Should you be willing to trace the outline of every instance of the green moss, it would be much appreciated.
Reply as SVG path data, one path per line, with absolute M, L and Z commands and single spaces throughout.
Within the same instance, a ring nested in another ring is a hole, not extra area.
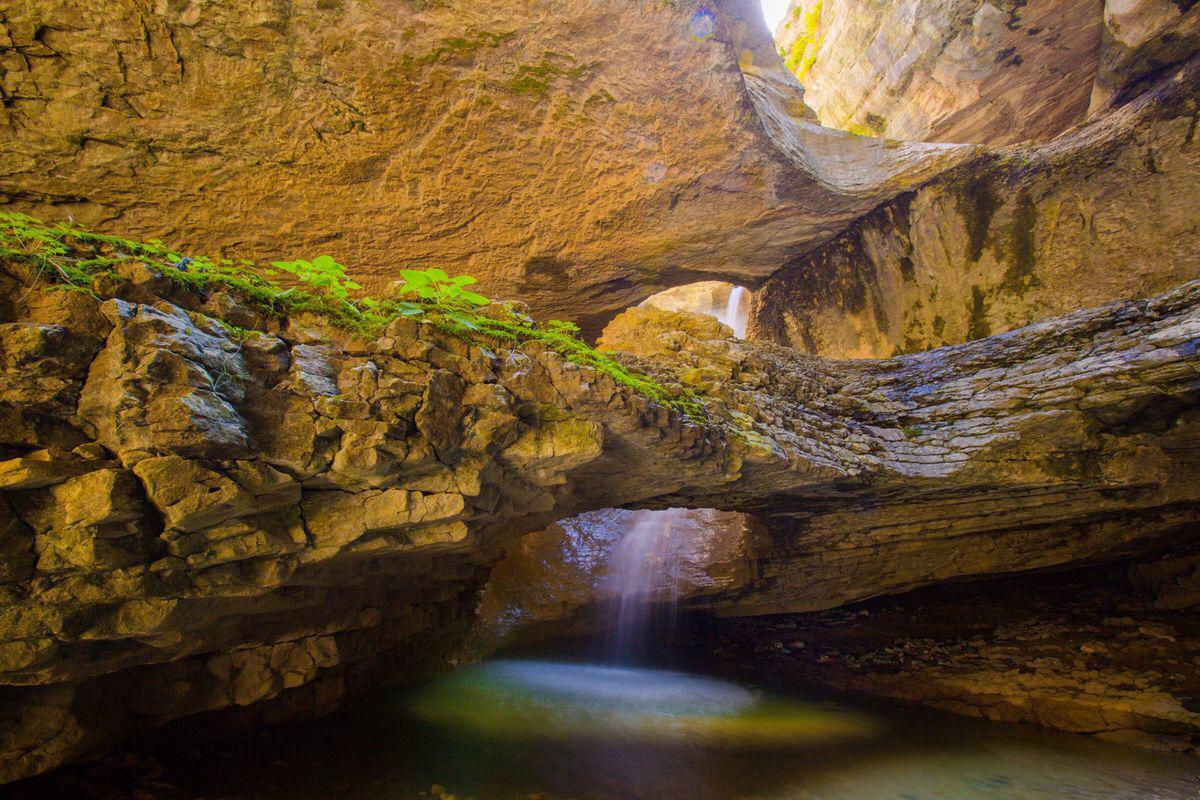
M 601 105 L 616 103 L 614 96 L 606 90 L 602 89 L 600 91 L 589 96 L 584 103 L 584 108 L 590 108 Z
M 588 67 L 580 65 L 569 67 L 564 67 L 544 59 L 536 64 L 527 64 L 519 65 L 513 78 L 505 84 L 509 91 L 518 94 L 536 94 L 543 95 L 547 93 L 554 78 L 562 76 L 573 78 L 581 77 L 588 72 Z
M 402 62 L 407 66 L 422 66 L 447 61 L 459 57 L 472 54 L 484 48 L 495 48 L 512 36 L 514 32 L 501 32 L 475 31 L 467 34 L 444 39 L 432 50 L 414 58 L 406 57 Z
M 987 311 L 984 293 L 979 286 L 972 286 L 972 300 L 968 307 L 968 326 L 967 339 L 972 340 L 984 338 L 990 335 L 990 326 L 987 320 Z
M 865 116 L 865 122 L 867 127 L 873 131 L 876 135 L 881 137 L 885 134 L 887 127 L 887 119 L 881 115 L 869 112 Z
M 977 177 L 967 182 L 959 189 L 956 199 L 956 207 L 965 224 L 968 240 L 968 258 L 976 263 L 981 257 L 990 229 L 992 219 L 999 203 L 998 197 L 986 177 Z
M 141 242 L 91 232 L 73 223 L 48 224 L 24 214 L 0 212 L 0 261 L 9 260 L 31 266 L 35 280 L 65 290 L 95 293 L 101 283 L 123 280 L 114 270 L 126 262 L 143 264 L 183 289 L 197 293 L 219 289 L 229 290 L 266 317 L 280 319 L 299 313 L 316 313 L 346 331 L 365 337 L 378 337 L 392 321 L 406 316 L 477 344 L 518 346 L 527 342 L 541 342 L 568 360 L 607 375 L 618 383 L 698 421 L 707 417 L 699 395 L 685 388 L 669 387 L 601 352 L 579 338 L 577 326 L 556 320 L 543 324 L 509 310 L 495 318 L 468 307 L 423 300 L 413 301 L 376 298 L 366 295 L 341 300 L 301 286 L 284 287 L 271 280 L 253 262 L 182 255 L 156 240 Z M 239 342 L 255 332 L 218 321 Z
M 817 58 L 817 54 L 823 42 L 824 36 L 820 31 L 820 23 L 823 4 L 822 0 L 817 0 L 810 9 L 804 11 L 802 19 L 798 20 L 800 27 L 785 58 L 785 67 L 796 75 L 802 82 L 814 65 Z M 801 14 L 802 7 L 798 4 L 792 11 L 794 19 Z

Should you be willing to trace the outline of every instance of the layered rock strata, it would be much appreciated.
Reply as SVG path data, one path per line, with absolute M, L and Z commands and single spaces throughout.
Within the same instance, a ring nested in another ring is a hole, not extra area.
M 1177 85 L 1171 71 L 1189 56 L 1187 36 L 1156 55 L 1163 30 L 1110 62 L 1129 98 L 1166 82 L 1177 100 L 1158 94 L 1140 116 L 1094 112 L 1104 125 L 1079 127 L 1046 149 L 998 154 L 1031 166 L 975 192 L 969 177 L 989 172 L 992 149 L 852 135 L 818 125 L 796 78 L 784 68 L 755 0 L 710 3 L 594 0 L 532 10 L 522 3 L 308 2 L 290 4 L 171 2 L 150 9 L 113 0 L 84 4 L 60 1 L 16 6 L 0 18 L 1 116 L 9 145 L 0 152 L 0 202 L 45 217 L 71 216 L 96 228 L 118 221 L 125 232 L 216 256 L 279 257 L 282 241 L 298 257 L 331 252 L 373 290 L 386 286 L 402 267 L 438 267 L 478 276 L 486 293 L 526 300 L 538 316 L 572 319 L 594 336 L 613 315 L 661 289 L 710 278 L 753 287 L 775 274 L 816 283 L 778 303 L 798 320 L 791 341 L 828 326 L 805 321 L 815 313 L 829 313 L 836 346 L 818 343 L 818 353 L 879 354 L 965 340 L 972 313 L 994 331 L 1120 297 L 1149 296 L 1196 274 L 1193 236 L 1173 207 L 1196 190 L 1191 127 L 1194 69 Z M 848 275 L 822 267 L 825 254 L 799 260 L 883 203 L 885 216 L 902 217 L 912 191 L 937 210 L 927 217 L 927 233 L 909 235 L 905 222 L 883 225 L 864 245 L 913 268 L 878 267 L 870 254 Z M 1071 3 L 1049 3 L 1071 21 L 1034 31 L 1030 7 L 1015 8 L 1019 41 L 1031 65 L 1064 46 L 1069 73 L 1096 60 L 1078 45 L 1090 34 Z M 1054 78 L 1049 90 L 1010 79 L 1007 66 L 989 81 L 1005 89 L 1030 89 L 1030 117 L 1061 125 L 1074 118 L 1078 81 Z M 1013 256 L 978 264 L 991 220 L 1013 232 Z M 954 276 L 966 294 L 932 303 L 927 284 Z M 981 102 L 965 113 L 964 125 L 1014 115 Z M 887 297 L 901 288 L 898 306 L 863 316 L 864 296 Z M 970 173 L 926 184 L 970 160 Z M 993 5 L 966 4 L 999 26 Z M 805 292 L 831 292 L 816 308 Z M 840 343 L 857 326 L 864 342 Z M 1142 280 L 1126 278 L 1128 260 Z M 1111 241 L 1118 222 L 1126 240 Z M 925 312 L 903 311 L 921 300 Z
M 863 212 L 966 156 L 967 150 L 910 144 L 896 150 L 816 126 L 799 85 L 781 68 L 755 0 L 714 3 L 592 0 L 535 7 L 510 0 L 489 3 L 346 0 L 335 2 L 172 2 L 150 7 L 113 0 L 86 3 L 58 0 L 9 7 L 0 19 L 3 102 L 0 113 L 8 144 L 0 153 L 0 200 L 45 218 L 69 215 L 95 228 L 119 221 L 124 232 L 213 256 L 279 257 L 282 242 L 298 257 L 330 252 L 369 287 L 381 290 L 404 268 L 438 267 L 478 277 L 486 293 L 524 299 L 539 316 L 573 319 L 595 334 L 609 317 L 662 288 L 706 278 L 761 280 L 810 243 L 826 238 Z M 813 148 L 801 163 L 771 143 L 747 91 L 745 69 L 768 88 L 773 109 Z M 854 180 L 827 182 L 825 165 L 836 172 L 853 164 Z
M 151 270 L 129 268 L 110 299 L 27 286 L 31 274 L 13 268 L 0 327 L 3 506 L 0 672 L 6 705 L 0 763 L 5 781 L 47 769 L 122 731 L 203 710 L 254 705 L 287 693 L 307 708 L 325 707 L 362 665 L 438 661 L 474 608 L 486 567 L 519 535 L 592 508 L 703 506 L 769 512 L 770 546 L 762 580 L 727 607 L 737 613 L 822 607 L 968 574 L 992 574 L 1117 556 L 1188 536 L 1197 518 L 1196 407 L 1200 290 L 1194 283 L 1155 300 L 1111 305 L 967 345 L 884 362 L 834 362 L 734 340 L 715 319 L 634 308 L 610 332 L 611 342 L 640 352 L 642 366 L 706 394 L 706 419 L 689 419 L 534 342 L 516 350 L 470 342 L 403 318 L 369 342 L 301 317 L 251 334 L 229 326 L 247 318 L 236 296 L 189 294 Z
M 834 240 L 790 262 L 756 292 L 750 335 L 832 357 L 886 357 L 974 339 L 1120 297 L 1151 296 L 1200 275 L 1200 244 L 1187 198 L 1195 195 L 1200 168 L 1200 145 L 1195 136 L 1196 97 L 1200 88 L 1200 61 L 1194 58 L 1148 92 L 1092 124 L 1044 145 L 1009 147 L 938 178 L 875 209 Z

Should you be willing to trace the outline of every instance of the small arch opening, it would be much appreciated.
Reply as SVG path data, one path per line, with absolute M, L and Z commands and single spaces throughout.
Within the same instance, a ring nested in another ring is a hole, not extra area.
M 752 293 L 745 287 L 721 281 L 702 281 L 670 288 L 655 294 L 644 300 L 640 305 L 658 308 L 662 310 L 696 313 L 711 316 L 732 329 L 736 337 L 745 338 L 749 322 L 752 303 Z

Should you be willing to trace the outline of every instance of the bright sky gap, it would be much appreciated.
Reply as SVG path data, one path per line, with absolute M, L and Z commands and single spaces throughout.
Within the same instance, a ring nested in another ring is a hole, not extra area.
M 762 0 L 762 6 L 764 15 L 769 29 L 774 33 L 776 27 L 783 18 L 788 8 L 789 0 Z

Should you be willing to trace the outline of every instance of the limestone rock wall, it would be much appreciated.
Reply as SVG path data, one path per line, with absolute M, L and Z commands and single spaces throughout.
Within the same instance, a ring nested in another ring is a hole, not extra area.
M 605 339 L 629 351 L 625 364 L 702 393 L 706 414 L 691 419 L 533 341 L 516 349 L 460 338 L 408 319 L 396 320 L 379 339 L 351 337 L 316 318 L 258 320 L 259 333 L 230 327 L 256 318 L 235 295 L 193 292 L 135 261 L 125 261 L 119 279 L 95 284 L 99 296 L 39 286 L 33 269 L 5 263 L 0 348 L 0 680 L 6 714 L 0 721 L 0 780 L 45 770 L 134 728 L 202 711 L 236 708 L 321 711 L 372 669 L 394 677 L 448 660 L 462 640 L 489 568 L 520 535 L 584 511 L 617 506 L 718 508 L 769 513 L 755 580 L 714 605 L 732 615 L 819 608 L 962 577 L 1121 558 L 1188 540 L 1200 513 L 1197 437 L 1200 286 L 1193 284 L 1151 301 L 1116 304 L 1040 324 L 1014 334 L 888 362 L 835 362 L 738 340 L 713 318 L 633 308 Z
M 1200 66 L 1195 59 L 1152 91 L 1094 123 L 1047 145 L 1007 149 L 983 158 L 879 207 L 834 241 L 790 262 L 756 293 L 751 335 L 832 357 L 888 357 L 1000 333 L 1072 309 L 1121 297 L 1144 297 L 1200 275 L 1200 244 L 1188 198 L 1200 191 L 1200 142 L 1194 134 L 1195 100 L 1200 83 Z
M 1085 118 L 1100 57 L 1102 26 L 1100 5 L 1092 0 L 1036 0 L 1032 2 L 961 0 L 794 0 L 776 33 L 780 56 L 806 88 L 806 98 L 823 124 L 867 135 L 909 140 L 1009 144 L 1026 140 L 1046 141 Z
M 917 183 L 953 155 L 928 147 L 895 154 L 878 144 L 839 136 L 834 149 L 799 162 L 773 145 L 747 95 L 743 68 L 769 75 L 775 104 L 790 123 L 812 125 L 802 90 L 775 59 L 760 11 L 754 1 L 585 0 L 549 3 L 391 0 L 148 3 L 55 1 L 13 4 L 0 19 L 4 147 L 0 154 L 0 201 L 45 218 L 71 216 L 97 228 L 117 223 L 125 233 L 212 255 L 258 258 L 335 256 L 369 287 L 381 289 L 405 266 L 477 275 L 487 295 L 526 300 L 539 316 L 572 319 L 594 333 L 614 314 L 662 288 L 706 278 L 761 280 L 807 244 L 827 237 L 879 201 Z M 825 181 L 819 163 L 853 163 L 859 176 L 853 193 Z
M 1104 6 L 1104 27 L 1099 65 L 1092 97 L 1090 113 L 1095 116 L 1111 106 L 1127 102 L 1175 66 L 1187 60 L 1200 48 L 1200 9 L 1190 2 L 1177 3 L 1160 0 L 1108 0 Z

